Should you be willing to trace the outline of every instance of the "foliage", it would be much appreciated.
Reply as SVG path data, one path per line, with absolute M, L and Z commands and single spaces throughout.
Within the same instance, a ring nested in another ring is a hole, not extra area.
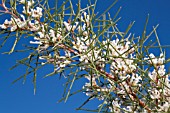
M 28 57 L 18 60 L 16 65 L 12 69 L 20 65 L 26 66 L 26 73 L 22 76 L 18 78 L 15 82 L 21 79 L 25 81 L 28 75 L 33 75 L 34 91 L 36 91 L 36 84 L 37 70 L 41 70 L 45 66 L 50 64 L 54 66 L 54 71 L 46 75 L 43 77 L 48 77 L 65 73 L 66 80 L 68 79 L 65 91 L 65 95 L 61 100 L 66 100 L 71 96 L 78 92 L 84 92 L 89 98 L 77 110 L 83 110 L 92 111 L 87 109 L 82 108 L 85 104 L 96 98 L 103 101 L 96 110 L 91 110 L 98 112 L 168 112 L 170 104 L 170 85 L 168 77 L 169 76 L 165 69 L 165 64 L 168 62 L 165 58 L 165 53 L 162 49 L 158 39 L 156 30 L 157 26 L 153 28 L 153 31 L 147 35 L 146 31 L 149 15 L 146 20 L 146 24 L 142 36 L 136 37 L 129 32 L 130 28 L 133 26 L 134 22 L 130 23 L 130 24 L 125 31 L 120 31 L 116 23 L 121 19 L 117 17 L 120 9 L 117 12 L 113 18 L 106 12 L 118 1 L 116 1 L 105 11 L 100 15 L 95 14 L 96 0 L 93 4 L 90 0 L 89 5 L 85 8 L 81 8 L 81 4 L 80 0 L 77 4 L 76 11 L 73 7 L 71 0 L 67 0 L 59 7 L 56 6 L 51 8 L 48 3 L 48 0 L 42 1 L 11 0 L 9 1 L 3 0 L 1 6 L 4 10 L 0 10 L 1 16 L 5 16 L 2 14 L 9 14 L 11 18 L 5 20 L 3 24 L 0 25 L 1 31 L 1 35 L 3 35 L 3 40 L 1 47 L 6 43 L 7 39 L 11 40 L 10 37 L 15 37 L 15 41 L 10 51 L 5 53 L 10 54 L 20 50 L 15 50 L 16 45 L 19 44 L 20 38 L 30 38 L 30 45 L 24 46 L 26 49 L 20 51 L 29 53 Z M 71 89 L 75 81 L 82 80 L 79 78 L 85 78 L 89 81 L 79 91 L 71 93 Z M 149 53 L 149 50 L 154 47 L 160 48 L 160 56 L 156 56 L 152 53 Z M 156 39 L 153 43 L 149 40 L 152 34 L 155 34 Z M 19 7 L 22 7 L 22 13 Z

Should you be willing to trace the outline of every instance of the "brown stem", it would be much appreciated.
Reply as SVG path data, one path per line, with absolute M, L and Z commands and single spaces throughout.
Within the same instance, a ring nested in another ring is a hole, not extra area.
M 116 81 L 118 80 L 117 77 L 115 77 L 112 75 L 108 73 L 103 70 L 98 66 L 97 65 L 97 70 L 101 73 L 107 76 L 108 78 L 113 80 Z
M 3 0 L 1 5 L 0 3 L 0 6 L 4 8 L 5 11 L 1 10 L 0 11 L 1 12 L 12 15 L 16 18 L 20 18 L 18 16 L 8 10 L 8 9 L 5 5 L 4 1 Z

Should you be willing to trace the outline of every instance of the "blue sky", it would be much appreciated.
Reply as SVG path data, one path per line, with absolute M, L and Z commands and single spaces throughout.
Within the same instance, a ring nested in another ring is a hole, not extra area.
M 12 81 L 16 79 L 20 75 L 24 73 L 24 71 L 22 67 L 16 69 L 12 71 L 8 71 L 10 67 L 14 65 L 17 59 L 19 59 L 26 55 L 24 53 L 18 54 L 14 53 L 10 55 L 0 55 L 0 113 L 87 113 L 83 111 L 75 111 L 75 108 L 81 104 L 87 99 L 84 93 L 80 93 L 68 99 L 67 103 L 62 102 L 58 104 L 56 102 L 61 98 L 63 91 L 63 85 L 64 81 L 63 79 L 59 81 L 59 77 L 55 76 L 43 79 L 42 76 L 48 69 L 42 70 L 44 71 L 39 72 L 39 75 L 37 83 L 37 92 L 35 96 L 33 93 L 33 85 L 31 80 L 28 76 L 28 79 L 23 86 L 22 81 L 17 82 L 16 84 L 12 84 Z M 148 27 L 148 33 L 150 32 L 153 26 L 159 25 L 157 31 L 160 41 L 162 45 L 166 45 L 170 44 L 170 30 L 169 32 L 170 26 L 170 1 L 168 0 L 119 0 L 117 4 L 109 11 L 112 17 L 121 5 L 122 9 L 119 15 L 122 19 L 118 23 L 119 28 L 124 31 L 130 22 L 135 21 L 135 23 L 130 32 L 135 33 L 135 36 L 141 35 L 143 30 L 144 25 L 147 15 L 150 14 L 150 17 Z M 98 0 L 96 11 L 100 13 L 106 9 L 114 0 Z M 98 101 L 95 101 L 86 106 L 92 108 L 96 109 Z M 73 87 L 73 91 L 78 88 L 82 87 L 81 83 L 76 82 Z M 10 43 L 0 50 L 2 52 L 9 50 Z M 166 50 L 166 58 L 170 57 L 170 50 L 168 47 Z M 82 0 L 82 6 L 86 6 L 87 0 Z M 1 25 L 5 18 L 1 17 L 3 19 L 0 21 Z M 53 0 L 49 0 L 51 5 Z M 74 1 L 75 4 L 77 0 Z

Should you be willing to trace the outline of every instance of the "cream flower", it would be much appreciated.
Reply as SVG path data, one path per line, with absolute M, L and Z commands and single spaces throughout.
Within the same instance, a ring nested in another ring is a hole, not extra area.
M 31 16 L 35 18 L 39 18 L 42 17 L 42 8 L 38 7 L 35 8 L 37 9 L 31 9 L 31 13 L 32 15 Z

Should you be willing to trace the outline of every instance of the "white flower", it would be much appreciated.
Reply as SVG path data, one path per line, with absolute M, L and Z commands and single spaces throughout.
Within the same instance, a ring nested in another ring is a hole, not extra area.
M 162 53 L 161 53 L 159 58 L 158 59 L 158 64 L 163 64 L 165 60 L 164 54 Z
M 38 7 L 35 8 L 37 9 L 31 9 L 31 13 L 32 15 L 31 16 L 35 18 L 39 18 L 42 17 L 42 8 Z
M 151 73 L 150 71 L 148 74 L 149 77 L 154 81 L 156 81 L 157 75 L 155 71 L 155 70 Z
M 7 18 L 4 22 L 4 24 L 0 25 L 0 26 L 2 29 L 6 29 L 11 26 L 12 22 L 13 21 L 8 21 Z
M 37 31 L 39 29 L 39 25 L 34 23 L 30 21 L 28 21 L 29 28 L 27 28 L 31 31 Z
M 158 72 L 159 76 L 164 76 L 165 75 L 165 71 L 166 71 L 164 67 L 166 66 L 162 65 L 160 66 L 159 67 Z
M 85 19 L 87 17 L 87 13 L 85 12 L 83 14 Z
M 17 26 L 15 25 L 11 27 L 11 32 L 15 31 L 17 28 Z
M 81 16 L 81 20 L 82 22 L 86 22 L 87 25 L 88 23 L 87 27 L 88 25 L 89 27 L 89 18 L 90 20 L 89 15 L 88 16 L 86 12 L 83 12 L 83 16 Z M 84 15 L 84 19 L 83 17 Z
M 38 32 L 39 37 L 41 38 L 45 38 L 45 34 L 42 32 Z
M 170 106 L 168 102 L 166 102 L 161 106 L 162 105 L 157 105 L 161 108 L 158 110 L 162 112 L 163 111 L 167 112 Z
M 25 20 L 25 18 L 22 14 L 21 16 L 23 20 L 22 22 L 20 19 L 21 18 L 11 18 L 11 21 L 7 21 L 7 19 L 5 22 L 7 26 L 10 27 L 11 27 L 11 31 L 14 31 L 18 28 L 24 28 L 27 24 Z M 7 24 L 8 24 L 9 25 L 7 25 Z
M 12 22 L 7 20 L 7 18 L 4 23 L 5 25 L 9 25 L 13 23 Z
M 64 20 L 64 25 L 69 32 L 70 30 L 70 24 L 65 21 Z
M 67 65 L 66 64 L 62 63 L 60 63 L 59 67 L 63 68 Z
M 25 0 L 20 0 L 19 2 L 22 4 L 26 4 L 27 2 L 28 7 L 32 6 L 34 4 L 34 0 L 27 1 Z
M 1 25 L 0 26 L 2 29 L 7 29 L 9 27 L 7 25 L 3 24 Z
M 151 58 L 144 58 L 144 60 L 148 60 L 150 64 L 156 65 L 160 65 L 164 63 L 165 58 L 163 54 L 164 53 L 161 53 L 159 58 L 156 58 L 152 52 L 149 56 Z
M 71 61 L 67 60 L 66 59 L 63 63 L 67 65 L 71 63 Z
M 153 99 L 157 99 L 161 98 L 160 92 L 155 88 L 154 88 L 150 90 L 149 89 L 150 95 L 150 97 Z
M 49 34 L 52 39 L 52 43 L 53 41 L 55 43 L 57 39 L 55 35 L 55 31 L 51 29 L 50 29 L 49 33 L 50 32 Z
M 127 109 L 124 110 L 127 110 L 129 112 L 133 112 L 132 106 L 127 106 Z
M 141 76 L 140 76 L 137 74 L 132 74 L 132 76 L 130 80 L 130 82 L 132 86 L 135 86 L 140 85 L 138 84 L 140 80 L 142 80 Z
M 76 25 L 70 25 L 70 23 L 67 23 L 65 20 L 64 23 L 63 23 L 67 30 L 68 31 L 72 31 L 70 30 L 74 31 L 76 28 L 78 24 L 78 22 L 75 22 Z
M 33 5 L 35 3 L 33 2 L 35 1 L 32 0 L 28 1 L 28 5 L 29 7 Z
M 51 37 L 55 37 L 55 31 L 51 29 L 48 31 L 51 33 L 49 33 Z
M 26 2 L 26 0 L 20 0 L 19 2 L 23 4 L 27 3 Z
M 31 12 L 29 11 L 29 7 L 27 7 L 27 10 L 25 6 L 23 6 L 23 10 L 22 13 L 31 15 Z
M 40 45 L 43 44 L 39 41 L 30 41 L 30 44 L 36 44 Z
M 115 113 L 119 113 L 120 111 L 120 104 L 118 103 L 118 99 L 116 97 L 116 99 L 112 101 L 112 104 L 113 108 L 111 112 L 114 111 Z
M 67 57 L 71 57 L 71 55 L 70 51 L 65 51 L 65 56 Z

